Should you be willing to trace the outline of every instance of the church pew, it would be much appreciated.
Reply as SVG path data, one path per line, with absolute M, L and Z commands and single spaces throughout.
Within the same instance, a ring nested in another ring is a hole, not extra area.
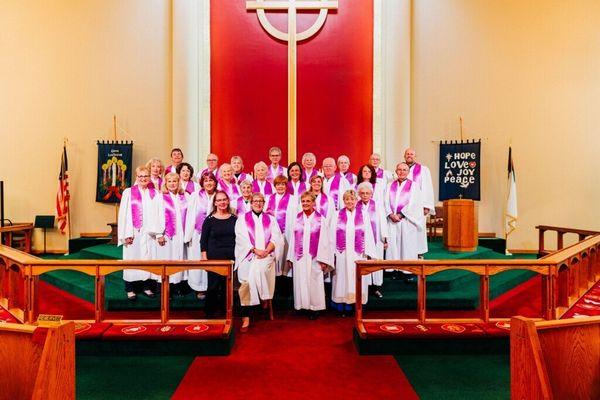
M 511 371 L 511 399 L 600 399 L 600 317 L 581 318 L 557 321 L 542 321 L 538 322 L 522 317 L 512 317 L 511 322 L 510 347 Z
M 41 399 L 57 399 L 66 400 L 75 398 L 75 346 L 74 323 L 70 322 L 56 327 L 44 328 L 35 326 L 6 323 L 0 325 L 0 400 Z

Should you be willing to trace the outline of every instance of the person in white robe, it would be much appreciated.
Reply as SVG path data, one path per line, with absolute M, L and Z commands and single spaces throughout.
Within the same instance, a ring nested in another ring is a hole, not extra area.
M 414 149 L 409 148 L 405 150 L 404 157 L 406 163 L 409 167 L 409 173 L 407 178 L 415 183 L 420 189 L 422 196 L 424 217 L 423 222 L 424 226 L 420 234 L 420 245 L 419 254 L 420 258 L 428 251 L 427 234 L 426 224 L 428 215 L 435 216 L 435 204 L 433 184 L 430 171 L 428 167 L 422 164 L 416 162 L 416 153 Z
M 273 183 L 274 179 L 278 176 L 287 176 L 287 168 L 286 168 L 280 164 L 282 153 L 281 149 L 278 147 L 271 147 L 269 150 L 269 158 L 271 162 L 268 168 L 267 176 L 267 180 Z
M 301 161 L 302 161 L 302 175 L 301 180 L 305 182 L 310 182 L 311 177 L 319 174 L 319 171 L 316 169 L 317 161 L 316 157 L 312 152 L 308 152 L 303 154 Z
M 289 242 L 295 215 L 297 214 L 297 202 L 296 197 L 287 192 L 287 178 L 281 175 L 275 178 L 273 182 L 275 189 L 275 193 L 267 197 L 264 211 L 275 218 L 283 235 L 285 244 L 282 248 L 276 250 L 275 254 L 276 262 L 276 276 L 287 275 L 287 265 L 286 261 L 287 251 L 287 247 Z
M 243 160 L 240 156 L 232 156 L 230 162 L 232 167 L 235 180 L 238 185 L 240 185 L 242 181 L 247 181 L 252 182 L 253 180 L 251 174 L 243 171 L 244 167 Z
M 176 173 L 176 170 L 179 165 L 183 162 L 184 156 L 182 150 L 179 148 L 173 148 L 171 151 L 170 155 L 171 161 L 171 165 L 167 166 L 164 171 L 164 174 L 171 173 Z M 160 187 L 158 187 L 157 190 L 160 190 Z
M 352 188 L 346 179 L 342 174 L 336 172 L 337 167 L 334 158 L 327 157 L 322 161 L 323 181 L 323 192 L 331 199 L 336 211 L 344 207 L 342 196 L 345 191 Z
M 161 160 L 157 157 L 153 157 L 146 163 L 146 167 L 148 167 L 150 171 L 150 181 L 148 184 L 148 188 L 155 189 L 160 191 L 162 187 L 163 180 L 164 166 Z
M 190 195 L 180 187 L 180 176 L 175 173 L 168 173 L 165 177 L 165 181 L 163 185 L 161 199 L 161 207 L 164 230 L 161 235 L 157 235 L 157 241 L 156 260 L 162 260 L 177 261 L 184 260 L 184 251 L 186 220 L 188 216 L 188 199 Z M 185 274 L 182 270 L 169 276 L 169 281 L 173 295 L 180 297 L 185 293 L 180 284 L 185 280 Z
M 302 168 L 300 164 L 296 162 L 291 162 L 288 167 L 288 193 L 289 193 L 299 199 L 301 194 L 306 191 L 310 189 L 308 182 L 303 181 L 302 178 L 303 173 Z
M 238 217 L 242 215 L 251 210 L 252 186 L 252 184 L 248 181 L 245 180 L 240 182 L 240 191 L 241 195 L 236 201 L 231 203 L 232 207 L 234 208 L 235 212 Z
M 381 164 L 381 157 L 379 153 L 374 153 L 370 156 L 368 164 L 372 166 L 375 170 L 376 176 L 378 183 L 382 183 L 384 187 L 390 182 L 394 179 L 393 173 L 390 171 L 384 169 Z
M 335 267 L 332 280 L 332 307 L 340 312 L 343 317 L 352 311 L 356 300 L 356 261 L 376 258 L 377 254 L 370 224 L 366 221 L 362 212 L 356 209 L 357 200 L 357 193 L 353 190 L 348 190 L 342 195 L 345 207 L 336 213 L 336 217 L 332 221 L 330 235 L 335 256 Z M 362 276 L 362 299 L 357 299 L 364 304 L 368 301 L 368 277 Z
M 235 259 L 235 267 L 237 271 L 238 279 L 241 285 L 238 291 L 243 314 L 242 331 L 247 330 L 250 323 L 249 306 L 259 305 L 263 301 L 271 301 L 275 288 L 275 252 L 284 246 L 284 240 L 275 218 L 263 212 L 265 201 L 264 195 L 255 192 L 252 196 L 252 210 L 237 219 L 235 230 L 236 236 Z
M 407 179 L 409 168 L 406 163 L 399 163 L 396 168 L 396 173 L 398 178 L 388 185 L 386 200 L 386 210 L 388 221 L 389 236 L 388 243 L 388 248 L 386 252 L 386 259 L 393 260 L 414 260 L 418 259 L 419 249 L 420 231 L 423 226 L 423 205 L 421 197 L 421 193 L 417 185 L 413 182 Z
M 376 251 L 376 259 L 384 259 L 384 251 L 387 247 L 388 227 L 386 217 L 387 215 L 384 207 L 373 199 L 373 189 L 370 182 L 364 181 L 358 185 L 357 189 L 359 198 L 357 208 L 363 212 L 365 220 L 371 225 Z M 379 298 L 383 297 L 381 289 L 383 282 L 383 270 L 379 270 L 367 276 L 368 283 L 374 287 L 373 294 Z
M 118 245 L 123 245 L 123 260 L 153 260 L 156 256 L 155 237 L 164 231 L 164 223 L 160 214 L 160 191 L 148 188 L 150 180 L 150 169 L 145 166 L 141 166 L 136 169 L 136 178 L 137 184 L 124 190 L 121 199 L 118 218 Z M 155 285 L 152 274 L 142 270 L 126 269 L 122 271 L 125 284 L 125 289 L 128 299 L 133 301 L 137 298 L 136 291 L 137 282 L 142 282 L 143 293 L 149 297 L 155 297 L 154 291 Z
M 373 190 L 373 199 L 377 202 L 383 207 L 385 203 L 385 199 L 386 185 L 382 183 L 382 181 L 377 179 L 376 176 L 375 170 L 371 165 L 366 164 L 361 166 L 358 173 L 357 180 L 357 185 L 365 181 L 371 183 Z
M 272 184 L 267 179 L 267 170 L 268 168 L 265 162 L 260 161 L 254 165 L 254 180 L 252 183 L 252 187 L 253 193 L 260 193 L 264 195 L 264 196 L 268 196 L 274 193 L 274 189 Z
M 330 244 L 329 224 L 315 209 L 315 195 L 309 192 L 301 194 L 301 204 L 302 210 L 294 216 L 293 232 L 290 236 L 289 247 L 287 253 L 287 261 L 293 272 L 294 309 L 299 310 L 309 310 L 309 319 L 317 319 L 319 311 L 326 308 L 324 280 L 324 273 L 332 270 L 334 266 L 334 256 Z
M 185 192 L 189 194 L 193 194 L 201 189 L 201 187 L 199 183 L 193 181 L 194 174 L 194 170 L 191 164 L 184 162 L 177 167 L 176 172 L 180 177 L 180 186 Z
M 217 184 L 216 178 L 212 173 L 204 174 L 201 183 L 201 190 L 193 194 L 190 198 L 188 216 L 186 220 L 185 255 L 185 259 L 190 260 L 201 260 L 201 247 L 200 242 L 203 222 L 213 210 L 213 198 L 216 192 Z M 208 283 L 207 273 L 203 270 L 189 270 L 187 273 L 187 282 L 191 289 L 195 291 L 198 299 L 204 299 Z
M 323 179 L 320 175 L 316 175 L 311 178 L 310 183 L 310 192 L 314 194 L 316 198 L 315 201 L 315 208 L 327 221 L 331 221 L 335 216 L 336 211 L 334 203 L 331 197 L 324 193 L 323 188 Z
M 197 176 L 198 180 L 206 173 L 210 173 L 214 174 L 217 179 L 219 178 L 218 169 L 219 168 L 218 163 L 219 160 L 217 155 L 213 153 L 209 153 L 207 156 L 206 163 L 207 167 L 199 171 Z
M 239 186 L 237 185 L 232 166 L 228 163 L 223 163 L 219 168 L 218 190 L 221 190 L 227 193 L 231 203 L 236 203 L 238 198 L 241 196 L 241 192 Z
M 345 155 L 338 156 L 337 163 L 339 173 L 343 175 L 346 179 L 348 183 L 350 188 L 356 189 L 357 183 L 357 175 L 350 171 L 350 161 L 349 157 Z

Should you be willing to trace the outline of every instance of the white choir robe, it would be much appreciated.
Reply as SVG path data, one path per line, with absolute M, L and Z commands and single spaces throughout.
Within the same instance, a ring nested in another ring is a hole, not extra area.
M 355 249 L 355 227 L 354 220 L 356 212 L 362 212 L 355 210 L 350 212 L 346 209 L 343 210 L 347 213 L 347 220 L 345 233 L 346 245 L 346 250 L 339 252 L 336 246 L 337 214 L 332 220 L 330 234 L 332 245 L 332 249 L 335 253 L 335 269 L 332 280 L 332 301 L 339 304 L 355 304 L 356 300 L 356 261 L 367 259 L 365 255 L 371 258 L 377 258 L 377 253 L 370 225 L 363 219 L 363 227 L 365 235 L 365 249 L 364 254 L 357 253 Z M 368 299 L 368 280 L 366 276 L 362 277 L 362 304 L 366 304 Z
M 384 242 L 389 236 L 387 220 L 387 215 L 385 207 L 376 202 L 375 203 L 375 215 L 376 235 L 373 236 L 378 240 L 374 240 L 376 253 L 376 259 L 384 259 Z M 368 275 L 367 280 L 369 285 L 382 286 L 383 284 L 383 269 Z M 362 210 L 365 223 L 369 223 L 371 226 L 371 219 L 367 207 L 360 199 L 356 207 Z
M 218 166 L 217 168 L 213 170 L 209 170 L 208 168 L 205 168 L 199 171 L 196 176 L 197 179 L 200 180 L 202 175 L 205 173 L 210 172 L 212 172 L 215 176 L 217 180 L 219 179 Z
M 316 198 L 315 205 L 315 209 L 330 223 L 337 218 L 337 211 L 335 210 L 335 206 L 331 196 L 325 195 L 327 199 L 324 206 L 321 205 L 322 199 L 323 194 L 320 193 Z
M 270 182 L 266 180 L 262 181 L 255 179 L 252 184 L 253 186 L 253 192 L 255 192 L 255 186 L 258 186 L 258 191 L 264 195 L 265 196 L 267 196 L 273 193 L 275 193 L 275 190 L 273 186 Z M 268 187 L 269 189 L 266 188 Z
M 423 207 L 429 209 L 429 215 L 435 215 L 435 203 L 433 185 L 431 175 L 429 168 L 421 164 L 421 171 L 419 179 L 416 182 L 413 176 L 414 168 L 416 164 L 413 164 L 410 168 L 407 178 L 416 183 L 421 191 L 423 204 Z M 419 254 L 424 254 L 428 252 L 427 232 L 426 225 L 427 218 L 425 216 L 422 221 L 423 227 L 420 234 L 420 245 Z
M 167 175 L 169 173 L 177 173 L 176 170 L 177 167 L 174 165 L 170 165 L 165 168 L 164 175 Z
M 332 200 L 336 211 L 344 207 L 343 196 L 346 190 L 352 189 L 352 187 L 349 183 L 344 176 L 340 175 L 336 173 L 330 178 L 323 177 L 323 192 L 329 196 Z M 338 175 L 340 178 L 338 191 L 337 196 L 337 202 L 336 200 L 331 192 L 331 187 L 334 180 Z
M 348 184 L 349 188 L 356 189 L 357 185 L 357 175 L 349 171 L 348 171 L 344 173 L 340 172 L 345 178 Z
M 383 171 L 382 174 L 383 174 L 381 178 L 377 177 L 377 183 L 383 182 L 383 186 L 385 187 L 395 179 L 394 174 L 390 171 L 383 169 L 380 167 L 376 169 L 376 177 L 380 172 L 378 171 Z
M 274 178 L 281 175 L 287 177 L 287 168 L 281 165 L 280 164 L 278 168 L 274 168 L 273 165 L 269 165 L 268 168 L 267 175 L 267 179 L 271 182 L 273 182 Z
M 295 196 L 290 195 L 290 198 L 286 210 L 286 219 L 284 229 L 282 233 L 284 241 L 284 246 L 280 249 L 276 249 L 275 253 L 276 255 L 276 276 L 288 275 L 287 267 L 286 262 L 286 257 L 288 246 L 290 240 L 289 236 L 293 233 L 294 216 L 297 215 L 298 204 Z M 271 197 L 275 195 L 275 210 L 276 210 L 283 196 L 284 195 L 275 194 L 268 197 L 265 203 L 264 211 L 268 213 L 276 218 L 276 211 L 266 210 L 270 202 Z
M 289 236 L 290 240 L 286 259 L 292 263 L 294 296 L 294 306 L 296 310 L 304 309 L 316 311 L 325 309 L 326 305 L 325 301 L 324 272 L 321 268 L 319 262 L 326 264 L 332 270 L 334 266 L 334 254 L 331 248 L 330 235 L 329 231 L 330 227 L 324 218 L 321 219 L 321 226 L 316 258 L 313 259 L 309 251 L 310 247 L 311 226 L 316 224 L 314 211 L 308 218 L 303 211 L 302 216 L 304 222 L 303 239 L 303 256 L 297 261 L 295 254 L 295 234 L 293 233 Z M 294 222 L 299 218 L 296 216 Z
M 239 185 L 241 182 L 245 180 L 252 184 L 253 180 L 253 177 L 249 174 L 243 172 L 238 175 L 234 175 L 235 182 Z
M 139 230 L 134 227 L 131 210 L 131 188 L 127 188 L 123 192 L 120 204 L 118 219 L 118 245 L 123 245 L 123 260 L 151 260 L 156 258 L 156 245 L 155 236 L 164 232 L 164 219 L 160 213 L 160 198 L 162 195 L 160 191 L 155 191 L 154 199 L 150 197 L 150 189 L 141 190 L 142 206 L 142 226 Z M 142 270 L 126 269 L 123 272 L 123 279 L 128 282 L 143 281 L 157 276 Z M 125 238 L 133 237 L 133 243 L 130 245 L 125 245 Z
M 237 203 L 237 199 L 241 196 L 241 190 L 237 183 L 228 183 L 223 180 L 219 180 L 217 185 L 217 189 L 226 192 L 229 198 L 230 202 L 230 207 Z
M 376 182 L 373 188 L 373 194 L 372 198 L 382 207 L 386 206 L 385 205 L 385 199 L 387 191 L 387 185 L 381 182 L 384 182 L 380 180 L 376 180 Z
M 303 192 L 307 191 L 311 188 L 310 187 L 306 182 L 299 181 L 295 182 L 291 181 L 288 181 L 288 192 L 293 195 L 297 197 L 297 201 L 300 201 L 300 196 L 301 196 Z
M 388 217 L 388 228 L 389 232 L 388 243 L 388 248 L 386 252 L 386 259 L 391 260 L 417 260 L 420 249 L 420 232 L 423 227 L 423 205 L 421 197 L 421 193 L 417 185 L 412 183 L 410 191 L 410 201 L 400 210 L 404 217 L 398 222 L 392 222 Z M 397 212 L 392 207 L 390 199 L 391 194 L 390 189 L 391 183 L 388 187 L 385 206 L 387 215 Z M 396 195 L 398 199 L 402 190 L 409 180 L 405 180 L 399 187 Z
M 235 258 L 235 268 L 237 269 L 238 279 L 241 285 L 238 292 L 242 306 L 259 305 L 261 300 L 267 300 L 272 299 L 275 287 L 275 252 L 280 251 L 284 245 L 284 240 L 280 230 L 274 217 L 269 216 L 271 233 L 270 242 L 274 244 L 276 250 L 263 259 L 258 259 L 255 254 L 251 253 L 253 247 L 260 250 L 265 250 L 268 244 L 266 241 L 265 233 L 262 222 L 262 217 L 264 213 L 260 213 L 260 218 L 251 212 L 255 225 L 255 246 L 252 245 L 249 234 L 249 228 L 243 215 L 237 219 L 235 230 L 236 235 Z
M 180 184 L 181 188 L 189 194 L 193 194 L 196 193 L 201 190 L 201 186 L 196 182 L 192 181 L 185 182 L 182 180 L 180 180 Z M 188 182 L 192 182 L 191 183 L 193 187 L 191 193 L 187 191 Z
M 185 229 L 184 222 L 181 217 L 181 207 L 179 197 L 169 192 L 169 195 L 174 203 L 175 215 L 175 233 L 171 239 L 165 235 L 165 244 L 161 247 L 157 242 L 156 247 L 156 260 L 162 260 L 179 261 L 184 260 L 184 251 Z M 176 284 L 186 279 L 186 275 L 183 271 L 171 275 L 168 282 Z M 165 208 L 162 193 L 160 197 L 162 203 L 161 208 L 163 221 L 165 219 Z M 186 202 L 188 207 L 190 202 L 190 195 L 185 193 Z M 189 216 L 188 209 L 186 219 L 186 223 Z M 161 283 L 161 278 L 158 277 L 157 281 Z
M 214 194 L 209 195 L 205 205 L 200 200 L 200 196 L 198 192 L 191 196 L 188 205 L 188 212 L 186 220 L 185 237 L 185 260 L 201 260 L 201 249 L 200 245 L 201 233 L 196 230 L 195 225 L 198 214 L 202 212 L 207 216 L 213 211 L 213 200 Z M 206 271 L 202 270 L 187 270 L 187 277 L 188 284 L 194 291 L 207 291 L 208 279 Z
M 235 211 L 238 217 L 242 215 L 251 210 L 251 200 L 246 201 L 242 198 L 244 197 L 239 197 L 236 202 L 231 202 L 230 204 Z

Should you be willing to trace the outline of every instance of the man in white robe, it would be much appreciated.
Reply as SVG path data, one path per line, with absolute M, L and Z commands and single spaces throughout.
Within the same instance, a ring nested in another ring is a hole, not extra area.
M 217 179 L 219 178 L 218 169 L 219 168 L 218 163 L 219 160 L 217 155 L 213 153 L 209 153 L 207 156 L 206 163 L 207 167 L 203 169 L 199 170 L 198 174 L 197 176 L 198 180 L 206 173 L 213 173 Z
M 381 165 L 381 157 L 378 153 L 374 153 L 370 156 L 368 164 L 372 166 L 375 170 L 378 185 L 383 185 L 383 187 L 386 187 L 388 183 L 392 181 L 394 177 L 392 172 L 384 169 Z
M 332 246 L 335 252 L 335 269 L 332 280 L 332 306 L 341 312 L 342 316 L 353 309 L 356 300 L 356 261 L 376 258 L 377 254 L 370 224 L 365 221 L 361 211 L 356 210 L 357 198 L 356 190 L 349 190 L 344 193 L 343 198 L 345 207 L 336 213 L 337 217 L 332 220 L 332 228 L 330 234 L 332 241 Z M 368 301 L 368 277 L 362 276 L 362 305 Z
M 247 306 L 258 305 L 263 301 L 272 299 L 275 287 L 275 251 L 282 251 L 284 244 L 284 240 L 275 218 L 263 212 L 265 202 L 263 194 L 254 193 L 252 197 L 252 210 L 237 219 L 235 230 L 236 235 L 235 258 L 235 265 L 238 275 L 238 279 L 241 285 L 238 291 L 243 313 L 249 313 Z M 247 329 L 249 325 L 249 315 L 243 315 L 242 330 Z
M 287 176 L 287 168 L 283 167 L 280 163 L 282 155 L 282 150 L 278 147 L 271 147 L 269 150 L 269 158 L 272 164 L 268 168 L 267 176 L 267 180 L 271 182 L 278 176 Z
M 314 194 L 306 192 L 301 196 L 301 203 L 302 211 L 294 216 L 293 232 L 290 236 L 290 243 L 287 255 L 287 259 L 293 272 L 294 306 L 295 310 L 310 310 L 309 318 L 314 319 L 318 317 L 317 311 L 326 309 L 324 281 L 324 273 L 331 270 L 334 264 L 334 256 L 330 245 L 329 226 L 326 219 L 321 216 L 315 209 L 315 198 Z
M 415 183 L 407 179 L 409 168 L 406 163 L 399 163 L 396 168 L 396 173 L 399 178 L 388 185 L 385 204 L 388 221 L 389 236 L 388 243 L 388 248 L 386 252 L 386 259 L 393 260 L 417 260 L 420 248 L 420 232 L 423 227 L 423 205 L 419 188 Z
M 423 211 L 424 215 L 423 222 L 423 228 L 420 235 L 420 245 L 419 254 L 420 256 L 424 254 L 428 251 L 427 234 L 426 223 L 427 215 L 435 215 L 435 204 L 433 184 L 430 171 L 428 167 L 416 162 L 416 153 L 414 149 L 409 148 L 405 150 L 404 157 L 406 163 L 409 167 L 409 173 L 407 178 L 415 183 L 421 191 L 423 204 Z
M 121 200 L 118 219 L 118 245 L 123 245 L 123 260 L 151 260 L 156 258 L 156 236 L 161 235 L 164 230 L 164 222 L 160 214 L 160 192 L 155 189 L 147 188 L 150 181 L 150 171 L 146 166 L 136 168 L 136 176 L 137 184 L 124 190 Z M 128 299 L 136 300 L 135 286 L 134 282 L 143 281 L 143 293 L 150 297 L 154 297 L 154 287 L 153 274 L 142 270 L 128 269 L 122 271 L 125 284 L 125 289 Z
M 329 196 L 332 200 L 336 211 L 344 207 L 343 194 L 347 190 L 352 188 L 345 177 L 339 173 L 336 173 L 336 161 L 332 158 L 329 157 L 324 159 L 322 164 L 323 176 L 323 192 Z

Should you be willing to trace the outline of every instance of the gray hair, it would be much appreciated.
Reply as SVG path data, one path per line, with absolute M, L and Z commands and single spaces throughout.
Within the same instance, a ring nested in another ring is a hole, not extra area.
M 357 191 L 364 190 L 362 189 L 367 189 L 373 192 L 373 188 L 372 184 L 368 181 L 362 181 L 357 187 Z

